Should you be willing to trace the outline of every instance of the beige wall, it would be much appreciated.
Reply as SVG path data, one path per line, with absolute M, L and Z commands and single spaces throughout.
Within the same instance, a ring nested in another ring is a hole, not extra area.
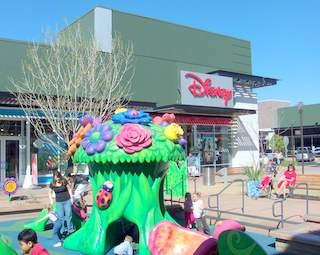
M 271 100 L 269 101 L 264 101 L 258 102 L 258 117 L 259 129 L 265 129 L 276 128 L 278 124 L 277 125 L 278 122 L 277 109 L 290 106 L 290 102 L 288 101 L 283 101 Z

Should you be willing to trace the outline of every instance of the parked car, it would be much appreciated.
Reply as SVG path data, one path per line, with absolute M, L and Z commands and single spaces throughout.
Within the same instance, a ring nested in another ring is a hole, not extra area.
M 302 162 L 302 156 L 304 160 L 304 161 L 308 161 L 310 162 L 315 160 L 315 156 L 314 155 L 310 149 L 305 147 L 303 150 L 300 148 L 297 149 L 296 156 L 296 160 L 300 162 L 301 160 Z
M 316 156 L 320 156 L 320 148 L 318 147 L 317 146 L 314 150 L 313 154 Z

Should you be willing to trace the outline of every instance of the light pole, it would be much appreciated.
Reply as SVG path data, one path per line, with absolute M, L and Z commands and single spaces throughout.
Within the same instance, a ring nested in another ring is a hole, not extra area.
M 300 128 L 301 144 L 302 161 L 302 174 L 304 174 L 304 145 L 303 128 L 303 104 L 304 103 L 300 102 L 298 104 L 298 110 L 300 117 Z

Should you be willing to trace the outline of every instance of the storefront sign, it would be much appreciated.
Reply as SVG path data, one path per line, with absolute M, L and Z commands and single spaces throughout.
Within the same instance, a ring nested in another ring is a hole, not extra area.
M 37 185 L 38 183 L 38 170 L 37 163 L 38 165 L 37 158 L 37 154 L 32 154 L 32 183 L 33 185 Z
M 223 107 L 233 107 L 233 82 L 232 78 L 216 75 L 212 75 L 190 72 L 185 71 L 181 71 L 181 104 L 198 105 L 204 106 Z

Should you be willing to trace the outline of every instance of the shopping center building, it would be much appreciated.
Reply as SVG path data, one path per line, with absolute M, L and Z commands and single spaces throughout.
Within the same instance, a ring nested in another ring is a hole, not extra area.
M 94 35 L 100 47 L 102 52 L 112 53 L 112 35 L 117 32 L 121 34 L 122 38 L 133 43 L 135 63 L 135 73 L 132 85 L 132 104 L 149 112 L 154 116 L 160 115 L 166 112 L 175 113 L 177 122 L 183 126 L 188 143 L 186 152 L 193 150 L 199 151 L 202 165 L 208 165 L 213 168 L 220 168 L 226 166 L 238 167 L 250 165 L 258 161 L 259 151 L 259 133 L 257 112 L 257 99 L 254 89 L 260 87 L 276 85 L 277 79 L 252 75 L 251 50 L 250 42 L 245 40 L 157 20 L 99 7 L 97 7 L 74 22 L 70 27 L 79 24 L 82 33 L 90 33 Z M 14 97 L 8 92 L 12 90 L 11 78 L 18 79 L 22 77 L 21 62 L 26 56 L 26 50 L 30 44 L 26 42 L 7 39 L 0 39 L 0 140 L 1 162 L 1 180 L 7 176 L 15 176 L 22 182 L 27 168 L 32 168 L 31 156 L 37 153 L 37 165 L 40 181 L 45 182 L 50 173 L 45 163 L 48 155 L 34 146 L 35 136 L 23 113 Z M 68 31 L 69 26 L 62 31 Z
M 320 147 L 320 119 L 319 115 L 320 109 L 320 104 L 312 104 L 308 105 L 305 105 L 300 108 L 296 105 L 296 106 L 285 107 L 277 109 L 278 121 L 278 126 L 274 129 L 276 133 L 284 137 L 288 137 L 289 142 L 288 147 L 289 154 L 294 155 L 295 150 L 299 147 L 301 147 L 301 137 L 303 140 L 303 146 L 308 147 L 313 150 Z

